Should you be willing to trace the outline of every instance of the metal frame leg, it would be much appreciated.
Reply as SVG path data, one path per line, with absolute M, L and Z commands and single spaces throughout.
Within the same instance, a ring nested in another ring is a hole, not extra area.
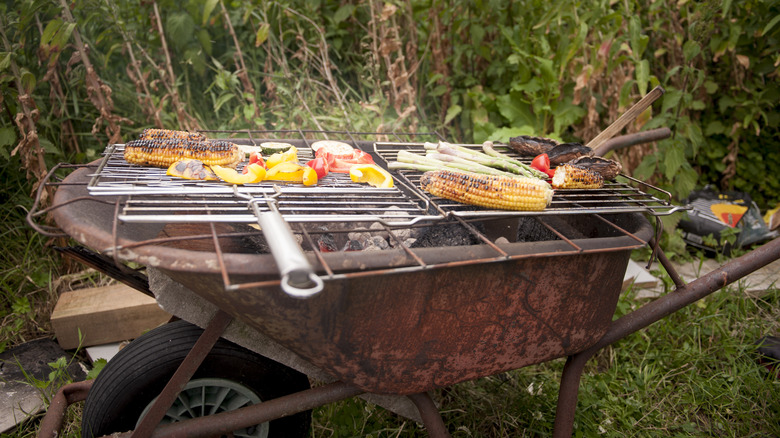
M 153 404 L 150 410 L 132 434 L 131 438 L 146 438 L 150 437 L 163 418 L 167 411 L 209 353 L 233 318 L 219 309 L 213 317 L 191 350 L 185 358 Z

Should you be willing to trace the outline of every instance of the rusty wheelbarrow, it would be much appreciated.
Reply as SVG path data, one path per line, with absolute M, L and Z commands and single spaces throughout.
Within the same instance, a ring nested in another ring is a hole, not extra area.
M 418 190 L 419 172 L 396 172 L 397 187 L 390 190 L 358 188 L 339 175 L 315 188 L 249 187 L 243 192 L 216 184 L 182 185 L 149 170 L 122 166 L 120 145 L 101 162 L 78 168 L 59 184 L 53 206 L 30 217 L 51 211 L 59 229 L 37 228 L 45 233 L 61 232 L 98 251 L 121 268 L 127 261 L 147 267 L 150 289 L 162 307 L 183 320 L 155 330 L 133 342 L 105 368 L 91 389 L 82 383 L 61 390 L 41 425 L 41 437 L 55 436 L 63 406 L 89 393 L 84 414 L 84 437 L 133 431 L 132 436 L 209 436 L 232 433 L 253 436 L 306 436 L 309 409 L 357 395 L 422 423 L 432 437 L 450 436 L 428 391 L 566 356 L 555 421 L 555 437 L 571 436 L 580 377 L 586 361 L 603 348 L 770 263 L 780 256 L 780 240 L 775 240 L 686 285 L 656 245 L 653 227 L 646 217 L 677 211 L 669 202 L 620 182 L 592 192 L 557 192 L 550 210 L 529 214 L 472 209 L 430 197 Z M 678 289 L 612 322 L 630 252 L 650 243 Z M 303 299 L 282 281 L 290 263 L 321 280 L 317 291 Z M 422 143 L 348 140 L 384 162 L 400 149 L 419 150 Z M 234 225 L 252 222 L 269 210 L 283 219 L 275 233 L 289 234 L 280 244 L 268 230 Z M 354 241 L 360 233 L 389 243 L 383 251 L 354 251 Z M 310 140 L 303 138 L 294 140 L 305 155 Z M 310 387 L 308 376 L 323 383 Z M 250 134 L 247 144 L 260 142 Z

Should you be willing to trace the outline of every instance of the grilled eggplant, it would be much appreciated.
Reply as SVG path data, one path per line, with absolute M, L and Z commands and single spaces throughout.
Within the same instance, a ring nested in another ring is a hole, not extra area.
M 574 164 L 578 166 L 587 168 L 598 173 L 606 180 L 614 180 L 617 175 L 622 171 L 622 165 L 617 161 L 596 156 L 581 156 L 569 162 L 570 164 Z
M 556 146 L 554 148 L 547 152 L 551 166 L 562 164 L 583 156 L 589 156 L 593 154 L 593 150 L 589 147 L 579 143 L 564 143 Z
M 533 157 L 548 152 L 558 145 L 558 142 L 552 139 L 539 137 L 526 136 L 511 137 L 509 141 L 509 147 L 522 156 Z

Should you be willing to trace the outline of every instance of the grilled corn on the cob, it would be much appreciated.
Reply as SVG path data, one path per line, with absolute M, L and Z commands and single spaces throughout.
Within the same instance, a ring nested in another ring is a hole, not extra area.
M 570 164 L 562 164 L 556 167 L 555 172 L 552 178 L 552 186 L 556 189 L 595 189 L 603 187 L 604 179 L 599 173 L 584 167 Z
M 547 183 L 539 179 L 524 177 L 509 177 L 455 172 L 446 170 L 426 171 L 422 176 L 420 182 L 421 188 L 433 195 L 462 203 L 496 209 L 510 210 L 539 211 L 544 210 L 550 203 L 554 192 Z
M 206 137 L 202 134 L 185 131 L 151 128 L 146 128 L 138 138 L 142 140 L 154 140 L 179 139 L 193 141 L 206 141 Z
M 192 141 L 181 139 L 142 139 L 130 141 L 125 145 L 124 158 L 128 163 L 149 166 L 167 168 L 178 160 L 189 159 L 201 160 L 205 165 L 219 165 L 233 168 L 242 160 L 243 155 L 238 146 L 230 142 L 218 140 Z

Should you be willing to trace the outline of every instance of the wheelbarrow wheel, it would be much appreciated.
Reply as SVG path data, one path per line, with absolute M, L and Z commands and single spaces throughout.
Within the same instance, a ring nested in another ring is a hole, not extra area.
M 82 420 L 82 438 L 91 438 L 134 429 L 202 333 L 201 329 L 185 321 L 178 321 L 157 328 L 136 339 L 118 353 L 99 374 L 85 402 Z M 186 418 L 197 417 L 235 409 L 310 388 L 308 378 L 303 374 L 230 342 L 220 339 L 166 414 L 163 423 L 170 423 Z M 242 430 L 232 432 L 234 436 L 261 437 L 308 437 L 311 421 L 311 411 L 306 411 Z

